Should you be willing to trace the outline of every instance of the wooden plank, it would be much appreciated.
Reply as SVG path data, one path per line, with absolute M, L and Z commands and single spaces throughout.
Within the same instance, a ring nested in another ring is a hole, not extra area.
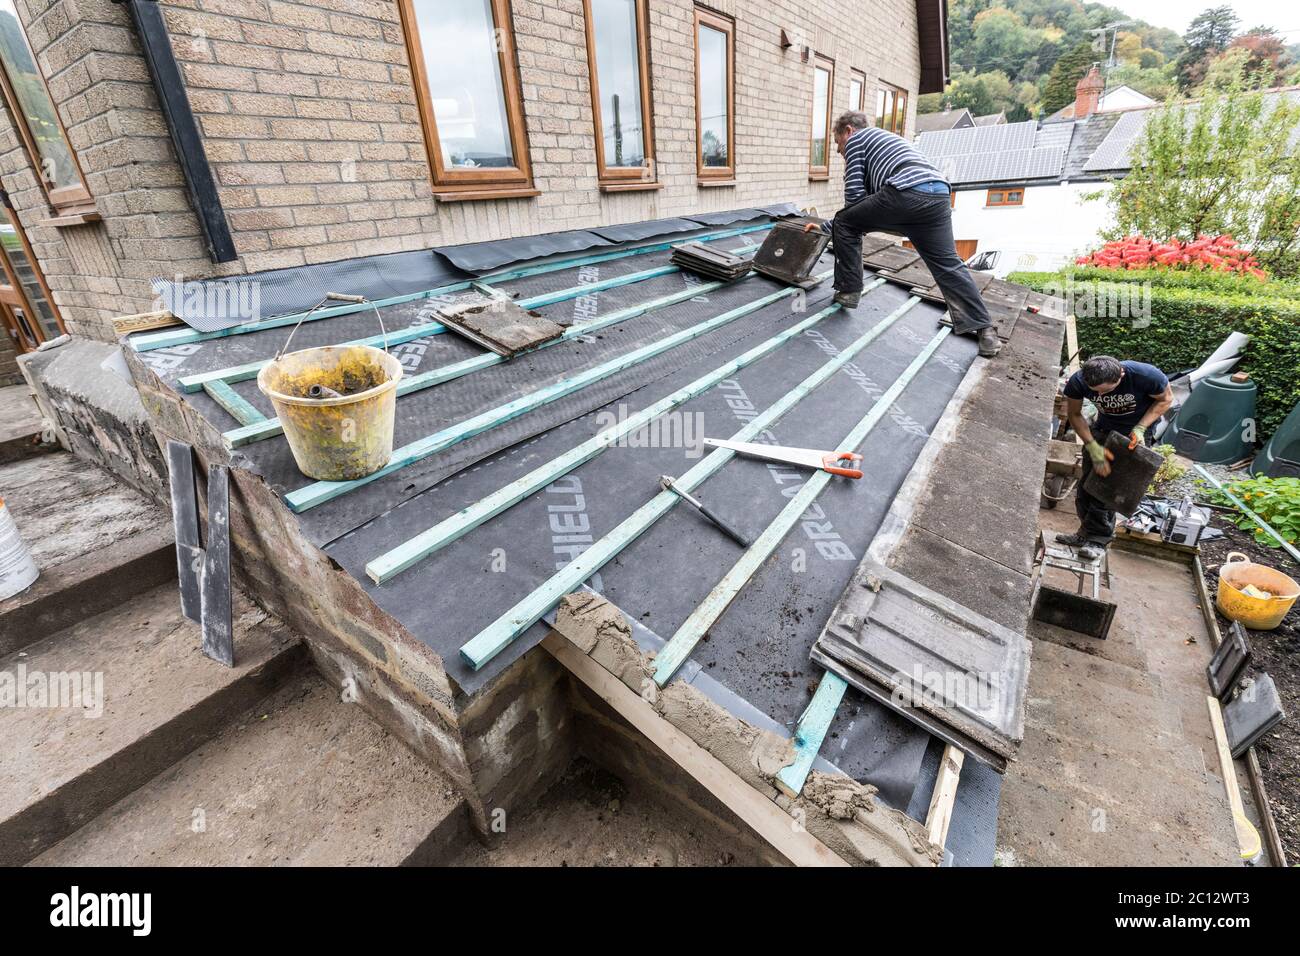
M 655 682 L 662 687 L 685 661 L 698 642 L 708 631 L 794 526 L 798 523 L 833 476 L 827 471 L 816 471 L 789 500 L 782 510 L 677 630 L 656 657 Z M 868 412 L 835 447 L 855 452 L 952 330 L 942 327 L 920 351 L 904 371 L 876 401 Z
M 244 427 L 267 420 L 266 416 L 244 398 L 236 393 L 230 385 L 222 381 L 212 381 L 204 385 L 205 392 Z
M 1077 321 L 1075 315 L 1071 314 L 1066 318 L 1066 338 L 1068 353 L 1067 370 L 1071 375 L 1080 370 L 1080 350 L 1077 332 Z
M 944 748 L 936 781 L 927 813 L 926 828 L 930 842 L 943 848 L 951 821 L 960 775 L 964 760 L 964 752 L 948 743 Z
M 520 634 L 558 604 L 563 596 L 577 588 L 682 500 L 676 492 L 667 490 L 658 494 L 576 558 L 549 578 L 472 639 L 460 648 L 462 658 L 476 670 L 492 659 Z M 734 441 L 751 441 L 772 425 L 815 388 L 822 384 L 920 300 L 913 297 L 828 361 L 729 438 Z M 722 468 L 734 454 L 729 448 L 717 448 L 674 482 L 678 489 L 690 492 Z
M 136 332 L 148 331 L 182 324 L 181 320 L 169 310 L 160 310 L 119 317 L 112 320 L 114 335 L 124 335 Z
M 384 583 L 411 566 L 543 488 L 571 470 L 596 457 L 622 437 L 643 427 L 655 418 L 701 394 L 779 347 L 840 308 L 832 305 L 786 330 L 621 422 L 608 428 L 534 470 L 367 563 L 365 572 L 377 583 Z M 879 279 L 867 289 L 883 282 Z
M 1235 766 L 1228 744 L 1219 702 L 1214 696 L 1207 696 L 1207 705 L 1229 806 L 1232 814 L 1241 856 L 1245 860 L 1253 859 L 1260 851 L 1262 847 L 1259 835 L 1244 813 Z
M 167 446 L 170 497 L 172 509 L 178 573 L 178 581 L 182 613 L 188 619 L 196 623 L 201 623 L 200 575 L 203 559 L 197 510 L 197 492 L 195 483 L 192 446 L 170 439 Z
M 552 631 L 542 643 L 543 647 L 563 666 L 736 815 L 760 837 L 795 866 L 848 866 L 847 862 L 832 852 L 772 801 L 748 785 L 710 753 L 658 714 L 650 704 L 557 632 Z
M 796 753 L 794 762 L 780 771 L 776 779 L 777 787 L 788 796 L 795 797 L 800 793 L 845 693 L 848 685 L 842 678 L 830 671 L 823 671 L 822 677 L 812 699 L 798 720 L 792 741 Z
M 202 651 L 205 655 L 229 667 L 234 666 L 230 561 L 229 496 L 229 468 L 214 464 L 209 467 L 207 540 L 200 578 Z
M 799 291 L 793 288 L 782 289 L 656 341 L 483 412 L 395 450 L 388 465 L 365 477 L 348 481 L 318 481 L 284 495 L 284 501 L 297 513 L 308 510 L 397 471 L 451 446 L 651 359 L 679 345 L 689 342 Z

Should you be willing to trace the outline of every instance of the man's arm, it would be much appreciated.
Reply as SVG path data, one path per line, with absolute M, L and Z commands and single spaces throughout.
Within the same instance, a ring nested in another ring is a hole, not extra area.
M 1083 400 L 1066 396 L 1067 418 L 1076 435 L 1084 442 L 1085 450 L 1092 460 L 1094 468 L 1100 476 L 1105 477 L 1111 472 L 1109 461 L 1113 460 L 1113 453 L 1103 447 L 1095 439 L 1083 414 Z
M 1163 416 L 1174 405 L 1174 397 L 1171 386 L 1167 385 L 1162 394 L 1151 396 L 1155 401 L 1131 432 L 1129 447 L 1130 451 L 1144 441 L 1146 430 Z

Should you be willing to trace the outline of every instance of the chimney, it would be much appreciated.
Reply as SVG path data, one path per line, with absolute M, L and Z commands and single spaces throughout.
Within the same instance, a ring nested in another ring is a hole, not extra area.
M 1104 81 L 1097 65 L 1093 64 L 1087 74 L 1076 84 L 1076 98 L 1074 106 L 1073 119 L 1082 120 L 1097 111 L 1104 88 Z

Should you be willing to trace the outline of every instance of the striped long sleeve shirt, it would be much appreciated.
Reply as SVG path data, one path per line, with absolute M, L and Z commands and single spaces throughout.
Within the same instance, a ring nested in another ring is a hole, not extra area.
M 848 140 L 845 149 L 845 205 L 851 205 L 888 184 L 902 191 L 932 180 L 947 182 L 938 169 L 907 141 L 893 133 L 874 127 L 857 130 Z

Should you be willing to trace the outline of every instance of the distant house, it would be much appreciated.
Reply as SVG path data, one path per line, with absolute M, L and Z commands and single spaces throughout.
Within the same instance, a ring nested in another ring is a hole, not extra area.
M 991 253 L 989 266 L 999 277 L 1017 269 L 1054 270 L 1096 245 L 1110 221 L 1110 210 L 1103 200 L 1085 201 L 1084 196 L 1106 188 L 1106 181 L 1126 175 L 1131 165 L 1130 149 L 1142 132 L 1155 101 L 1137 94 L 1144 102 L 1108 110 L 1099 109 L 1103 101 L 1101 76 L 1095 67 L 1076 86 L 1076 101 L 1041 124 L 1031 121 L 924 133 L 917 138 L 917 147 L 938 166 L 953 186 L 953 229 L 959 252 L 966 258 L 982 253 Z M 1127 94 L 1110 102 L 1129 102 Z M 1300 92 L 1288 89 L 1284 95 L 1297 96 Z
M 1007 123 L 1005 109 L 995 114 L 989 114 L 973 117 L 973 126 L 980 127 L 999 125 L 1003 125 Z
M 1122 85 L 1103 92 L 1096 108 L 1096 112 L 1105 112 L 1129 110 L 1155 105 L 1158 101 L 1126 85 Z M 1044 119 L 1043 123 L 1051 123 L 1075 120 L 1075 103 L 1072 102 Z M 1097 69 L 1094 65 L 1093 70 Z
M 917 114 L 915 123 L 917 135 L 929 132 L 937 132 L 955 129 L 971 128 L 976 125 L 975 119 L 968 109 L 962 108 L 955 110 L 946 110 L 935 113 Z

